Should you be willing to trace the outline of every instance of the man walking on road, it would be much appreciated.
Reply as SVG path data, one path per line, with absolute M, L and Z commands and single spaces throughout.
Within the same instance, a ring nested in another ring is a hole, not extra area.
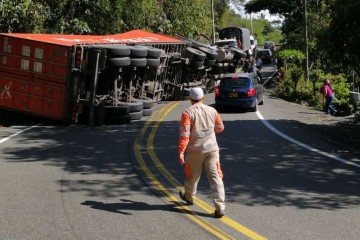
M 215 133 L 219 133 L 224 130 L 224 126 L 219 114 L 214 108 L 203 104 L 204 94 L 202 88 L 192 88 L 190 92 L 190 100 L 192 105 L 182 113 L 180 125 L 180 133 L 178 151 L 180 164 L 185 166 L 185 177 L 184 189 L 179 192 L 179 197 L 189 205 L 193 205 L 203 166 L 209 181 L 215 208 L 214 217 L 219 218 L 225 215 L 225 196 L 224 185 L 222 179 L 223 175 L 220 167 L 219 148 L 216 139 Z M 184 156 L 186 150 L 186 156 Z

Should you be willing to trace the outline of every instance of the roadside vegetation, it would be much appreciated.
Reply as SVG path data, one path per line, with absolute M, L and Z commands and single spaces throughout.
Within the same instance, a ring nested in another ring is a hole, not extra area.
M 323 80 L 327 78 L 331 78 L 338 99 L 336 106 L 345 114 L 351 113 L 355 107 L 350 103 L 349 90 L 358 91 L 360 84 L 359 76 L 360 72 L 359 56 L 360 52 L 360 21 L 358 15 L 360 8 L 360 0 L 306 0 L 251 0 L 244 6 L 247 12 L 256 12 L 267 9 L 274 14 L 281 14 L 286 18 L 280 30 L 273 28 L 270 22 L 264 19 L 243 19 L 228 7 L 229 0 L 214 0 L 215 23 L 216 33 L 221 28 L 233 26 L 251 28 L 260 48 L 265 41 L 272 41 L 281 46 L 277 48 L 278 67 L 284 67 L 286 72 L 284 81 L 279 82 L 278 95 L 292 101 L 304 103 L 322 109 L 322 97 L 319 90 Z M 121 33 L 135 29 L 141 29 L 173 36 L 178 35 L 193 38 L 200 33 L 202 41 L 211 43 L 212 30 L 211 1 L 195 0 L 100 0 L 96 1 L 82 0 L 2 0 L 0 7 L 0 32 L 42 33 L 79 34 L 91 34 L 95 35 Z M 306 74 L 306 42 L 308 46 L 309 75 Z M 304 3 L 307 3 L 306 11 L 307 24 L 305 24 L 305 12 Z M 307 42 L 305 36 L 305 25 L 308 29 Z M 244 0 L 230 0 L 234 2 L 246 3 Z
M 321 111 L 323 104 L 323 98 L 320 92 L 324 79 L 330 79 L 335 92 L 337 100 L 334 104 L 342 115 L 347 115 L 353 113 L 355 106 L 350 97 L 350 91 L 358 92 L 360 85 L 360 64 L 359 60 L 360 22 L 357 15 L 360 10 L 360 2 L 356 0 L 336 0 L 332 1 L 322 0 L 278 0 L 274 1 L 256 0 L 251 0 L 246 5 L 246 10 L 250 12 L 257 12 L 261 10 L 268 9 L 272 13 L 278 13 L 286 17 L 281 29 L 282 33 L 281 48 L 279 48 L 275 56 L 278 60 L 278 67 L 283 67 L 285 71 L 285 78 L 279 82 L 277 91 L 278 95 L 292 101 L 300 102 L 317 108 Z M 309 71 L 306 71 L 306 43 L 308 43 L 308 61 Z M 305 12 L 305 3 L 307 4 Z M 359 119 L 356 115 L 355 119 Z

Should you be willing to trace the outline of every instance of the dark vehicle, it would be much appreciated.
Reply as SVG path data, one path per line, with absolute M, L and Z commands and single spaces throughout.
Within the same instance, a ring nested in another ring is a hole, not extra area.
M 258 82 L 258 79 L 254 73 L 233 73 L 229 74 L 225 74 L 221 80 L 219 86 L 215 90 L 215 104 L 218 109 L 224 106 L 239 107 L 248 109 L 252 111 L 257 111 L 257 104 L 262 105 L 264 102 L 264 89 L 262 85 Z
M 273 60 L 273 56 L 271 51 L 269 50 L 271 49 L 259 49 L 257 55 L 257 57 L 261 59 L 263 63 L 271 63 Z
M 262 48 L 266 49 L 270 49 L 270 50 L 273 56 L 275 51 L 275 46 L 274 42 L 270 41 L 268 41 L 264 43 L 264 47 Z
M 251 48 L 250 43 L 250 33 L 248 29 L 247 28 L 233 27 L 226 27 L 228 28 L 224 28 L 219 31 L 219 39 L 223 40 L 228 39 L 236 39 L 238 47 L 238 48 L 243 50 L 246 51 Z

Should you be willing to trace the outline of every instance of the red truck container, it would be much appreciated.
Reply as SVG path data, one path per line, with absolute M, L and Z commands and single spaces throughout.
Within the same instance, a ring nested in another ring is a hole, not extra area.
M 188 44 L 182 40 L 144 31 L 136 30 L 121 34 L 102 36 L 74 35 L 39 34 L 0 33 L 0 108 L 28 113 L 70 123 L 76 123 L 81 116 L 88 119 L 88 123 L 93 124 L 95 103 L 98 90 L 102 70 L 108 67 L 106 47 L 110 46 L 115 48 L 121 44 L 132 45 L 140 44 L 162 48 L 173 49 L 185 48 Z

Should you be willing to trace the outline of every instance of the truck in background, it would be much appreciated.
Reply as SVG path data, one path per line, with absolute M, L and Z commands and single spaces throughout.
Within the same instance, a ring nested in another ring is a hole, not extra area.
M 249 43 L 244 41 L 245 34 L 241 39 L 244 43 L 242 49 L 234 49 L 229 50 L 227 46 L 211 46 L 187 39 L 174 37 L 137 30 L 120 34 L 103 36 L 76 35 L 42 34 L 0 33 L 0 108 L 15 111 L 23 112 L 68 123 L 82 123 L 92 125 L 109 123 L 114 124 L 127 122 L 151 115 L 154 103 L 164 100 L 174 100 L 187 99 L 191 88 L 196 86 L 201 87 L 207 92 L 214 90 L 217 79 L 233 68 L 234 57 L 239 60 L 245 57 L 246 53 L 242 50 L 249 47 Z

